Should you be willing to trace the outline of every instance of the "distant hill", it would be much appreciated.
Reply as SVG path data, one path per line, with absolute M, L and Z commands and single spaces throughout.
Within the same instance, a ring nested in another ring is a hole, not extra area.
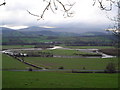
M 0 27 L 1 33 L 2 33 L 2 37 L 15 37 L 19 36 L 17 37 L 24 36 L 25 36 L 25 34 L 21 32 L 17 31 L 13 29 L 2 27 Z
M 39 27 L 35 26 L 31 26 L 31 27 L 20 29 L 18 30 L 23 32 L 24 30 L 25 32 L 28 31 L 26 32 L 30 31 L 28 32 L 32 31 L 33 32 L 34 31 L 38 31 L 49 30 L 48 28 Z
M 54 28 L 45 28 L 33 26 L 31 27 L 30 27 L 22 29 L 17 30 L 11 29 L 10 28 L 0 27 L 0 30 L 2 30 L 2 36 L 5 37 L 24 37 L 22 36 L 26 37 L 30 37 L 45 36 L 92 36 L 105 35 L 109 35 L 109 34 L 102 32 L 92 32 L 78 33 L 63 32 L 59 32 L 55 30 L 57 30 L 57 28 L 52 29 Z
M 2 36 L 5 37 L 22 37 L 22 36 L 26 37 L 30 37 L 45 36 L 79 36 L 79 34 L 64 32 L 59 32 L 51 31 L 50 28 L 44 28 L 38 27 L 32 26 L 34 27 L 30 27 L 22 29 L 16 30 L 8 28 L 2 27 L 0 27 L 2 31 Z

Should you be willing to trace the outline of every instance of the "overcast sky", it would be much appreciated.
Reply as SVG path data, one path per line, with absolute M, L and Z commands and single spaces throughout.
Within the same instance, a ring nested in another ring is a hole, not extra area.
M 37 21 L 38 18 L 33 16 L 29 14 L 28 14 L 27 10 L 28 10 L 35 14 L 39 14 L 40 15 L 44 9 L 46 5 L 46 3 L 41 0 L 6 0 L 6 4 L 7 3 L 5 6 L 1 6 L 0 9 L 0 21 L 2 21 L 0 24 L 0 26 L 4 26 L 16 29 L 21 28 L 23 28 L 27 26 L 38 26 L 50 28 L 54 27 L 58 28 L 57 27 L 61 28 L 60 27 L 65 27 L 84 28 L 84 30 L 88 30 L 89 32 L 89 28 L 94 29 L 101 30 L 99 29 L 103 30 L 109 26 L 110 25 L 112 25 L 112 23 L 107 17 L 106 19 L 106 14 L 105 12 L 100 10 L 97 4 L 94 6 L 92 6 L 93 2 L 93 0 L 63 0 L 60 1 L 66 4 L 69 2 L 72 3 L 76 2 L 76 3 L 71 10 L 72 11 L 74 12 L 74 17 L 64 18 L 63 15 L 62 9 L 63 8 L 59 7 L 59 11 L 56 11 L 56 14 L 52 13 L 51 10 L 47 11 L 44 16 L 44 20 L 41 20 Z M 109 14 L 112 16 L 114 16 L 116 10 L 114 10 Z M 0 3 L 2 3 L 2 0 L 0 0 Z M 66 2 L 64 1 L 68 1 Z

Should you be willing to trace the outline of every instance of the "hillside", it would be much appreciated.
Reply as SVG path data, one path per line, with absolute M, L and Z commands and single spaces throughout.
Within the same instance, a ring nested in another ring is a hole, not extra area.
M 102 32 L 91 32 L 93 31 L 89 32 L 81 33 L 77 33 L 63 32 L 58 32 L 57 29 L 59 28 L 45 28 L 33 26 L 31 27 L 30 27 L 22 29 L 15 30 L 13 29 L 2 27 L 0 27 L 2 31 L 2 36 L 5 37 L 20 37 L 24 36 L 25 37 L 30 37 L 28 36 L 32 37 L 47 36 L 92 36 L 105 35 L 109 35 L 109 34 Z
M 1 33 L 2 33 L 2 37 L 18 37 L 25 36 L 25 34 L 21 32 L 8 28 L 2 27 L 0 27 Z
M 25 37 L 30 37 L 28 36 L 32 37 L 45 36 L 79 36 L 79 34 L 66 32 L 59 32 L 51 31 L 51 29 L 38 27 L 32 26 L 34 27 L 30 27 L 22 29 L 16 30 L 8 28 L 2 27 L 0 27 L 2 31 L 2 36 L 5 37 L 20 37 L 24 36 Z

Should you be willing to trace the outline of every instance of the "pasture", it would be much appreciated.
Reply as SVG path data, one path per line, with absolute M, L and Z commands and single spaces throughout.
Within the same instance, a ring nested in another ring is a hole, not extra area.
M 51 49 L 53 50 L 50 49 L 48 50 L 24 50 L 16 51 L 20 53 L 25 53 L 29 55 L 29 54 L 32 55 L 37 55 L 46 54 L 44 53 L 49 54 L 55 55 L 66 56 L 76 56 L 77 54 L 80 55 L 87 55 L 85 54 L 94 55 L 101 55 L 99 54 L 93 53 L 81 51 L 76 50 L 72 50 L 60 49 Z
M 13 37 L 10 36 L 9 38 L 7 37 L 3 37 L 2 40 L 3 45 L 12 45 L 10 44 L 14 45 L 19 44 L 19 45 L 24 43 L 25 44 L 34 44 L 35 46 L 35 43 L 40 44 L 38 43 L 51 42 L 59 42 L 65 45 L 77 44 L 84 45 L 82 44 L 86 45 L 99 45 L 97 44 L 102 45 L 109 45 L 107 44 L 113 45 L 111 44 L 112 42 L 112 41 L 109 36 L 102 36 L 104 35 L 100 36 L 74 36 L 76 37 L 72 36 L 68 36 L 68 33 L 67 35 L 59 36 L 39 36 L 35 35 L 35 36 L 30 35 L 29 37 L 25 36 L 27 37 L 15 37 L 11 36 Z M 83 43 L 80 43 L 81 42 Z M 94 41 L 94 44 L 93 43 Z
M 104 70 L 106 68 L 107 64 L 111 62 L 115 64 L 116 69 L 118 69 L 118 59 L 120 58 L 63 58 L 47 57 L 49 58 L 45 57 L 23 57 L 25 58 L 20 57 L 25 61 L 32 64 L 37 65 L 37 66 L 46 68 L 51 69 L 58 69 L 60 67 L 64 67 L 64 69 L 76 69 L 83 70 L 83 68 L 86 70 Z M 23 63 L 11 57 L 4 54 L 2 56 L 2 69 L 29 69 L 27 68 L 31 66 L 26 65 Z M 35 69 L 34 67 L 33 69 Z
M 95 49 L 93 48 L 97 49 L 101 49 L 114 48 L 113 46 L 70 46 L 60 45 L 65 48 L 79 49 Z M 9 49 L 22 48 L 32 48 L 36 45 L 2 45 L 1 48 L 4 49 Z
M 25 58 L 19 57 L 25 60 L 24 61 L 28 62 L 41 67 L 44 67 L 51 70 L 51 69 L 55 69 L 56 71 L 14 71 L 2 71 L 2 87 L 5 88 L 114 88 L 118 88 L 118 73 L 109 74 L 107 73 L 74 73 L 63 71 L 58 71 L 59 67 L 64 67 L 64 69 L 69 70 L 74 70 L 78 69 L 79 70 L 83 70 L 83 66 L 85 70 L 104 70 L 109 62 L 111 62 L 115 64 L 116 69 L 118 69 L 118 59 L 120 58 L 64 58 L 46 57 L 23 57 Z M 18 70 L 27 70 L 29 66 L 11 57 L 4 54 L 2 56 L 2 69 L 5 70 L 9 70 L 13 69 Z M 57 51 L 52 50 L 54 51 L 49 51 L 57 55 L 64 55 L 66 52 L 66 55 L 70 55 L 73 54 L 73 51 L 56 50 Z M 18 46 L 13 46 L 13 48 L 18 48 Z M 92 48 L 90 47 L 80 47 L 83 48 Z M 10 47 L 6 46 L 6 48 L 12 48 L 12 46 Z M 29 49 L 29 46 L 25 46 L 23 47 L 28 47 Z M 24 48 L 20 46 L 19 48 Z M 43 52 L 49 52 L 47 51 L 43 50 L 45 51 Z M 33 69 L 37 69 L 32 67 L 31 67 Z M 30 47 L 32 47 L 31 45 Z
M 18 71 L 3 71 L 3 80 L 2 85 L 3 83 L 3 88 L 118 88 L 118 74 L 104 74 L 88 73 L 68 73 L 52 72 L 37 72 L 33 71 L 35 72 L 25 71 L 27 72 L 21 71 L 22 72 Z
M 115 47 L 111 46 L 64 46 L 64 45 L 62 46 L 66 48 L 79 49 L 107 49 L 110 48 L 108 49 L 113 48 Z
M 21 69 L 29 69 L 27 68 L 31 66 L 26 65 L 23 63 L 11 57 L 4 54 L 2 56 L 2 69 L 4 70 L 8 70 L 15 69 L 13 70 L 18 69 L 16 70 Z
M 84 66 L 86 70 L 103 70 L 105 69 L 107 64 L 110 62 L 116 63 L 115 64 L 117 69 L 118 67 L 118 58 L 51 58 L 53 57 L 46 58 L 42 57 L 44 58 L 40 57 L 27 57 L 23 59 L 26 61 L 32 63 L 36 65 L 51 69 L 57 69 L 62 66 L 63 67 L 65 68 L 63 69 L 78 69 L 82 70 Z
M 2 49 L 11 49 L 24 48 L 33 48 L 35 46 L 33 45 L 2 45 Z

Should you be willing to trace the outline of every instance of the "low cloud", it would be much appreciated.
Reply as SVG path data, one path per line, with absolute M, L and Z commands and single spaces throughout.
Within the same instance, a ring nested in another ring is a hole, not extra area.
M 112 22 L 106 18 L 105 13 L 100 10 L 99 9 L 98 7 L 94 7 L 92 6 L 92 2 L 87 0 L 74 0 L 77 2 L 73 8 L 73 10 L 77 13 L 75 13 L 74 17 L 68 18 L 63 18 L 62 13 L 64 12 L 59 12 L 56 14 L 54 14 L 50 11 L 45 13 L 45 15 L 44 20 L 41 20 L 37 21 L 38 18 L 30 15 L 26 10 L 30 10 L 32 12 L 36 14 L 40 14 L 43 10 L 43 1 L 41 0 L 23 0 L 25 1 L 19 0 L 8 0 L 6 6 L 0 8 L 0 16 L 0 21 L 2 21 L 2 23 L 0 23 L 0 25 L 13 26 L 15 27 L 20 26 L 47 26 L 46 28 L 50 27 L 63 28 L 67 28 L 67 30 L 65 31 L 74 32 L 72 31 L 77 32 L 88 31 L 92 30 L 92 31 L 96 30 L 97 31 L 106 29 Z M 74 28 L 74 30 L 71 30 L 71 28 Z M 62 32 L 62 29 L 61 30 Z

